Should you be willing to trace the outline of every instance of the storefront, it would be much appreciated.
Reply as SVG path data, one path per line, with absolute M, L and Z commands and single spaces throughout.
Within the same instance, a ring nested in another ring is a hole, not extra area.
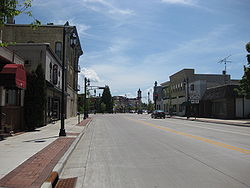
M 19 131 L 24 129 L 24 121 L 23 117 L 24 109 L 23 110 L 24 102 L 24 91 L 26 87 L 26 73 L 22 64 L 17 64 L 13 63 L 2 55 L 1 53 L 0 64 L 0 119 L 0 129 L 2 132 Z

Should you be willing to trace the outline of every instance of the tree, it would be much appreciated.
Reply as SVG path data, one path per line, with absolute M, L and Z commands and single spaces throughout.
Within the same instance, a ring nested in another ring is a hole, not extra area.
M 27 88 L 25 92 L 24 105 L 25 112 L 24 113 L 25 119 L 25 123 L 26 127 L 28 130 L 32 130 L 36 127 L 37 127 L 41 126 L 45 124 L 45 103 L 46 105 L 45 78 L 44 71 L 41 64 L 40 63 L 37 67 L 36 71 L 31 73 L 27 75 Z
M 106 105 L 105 112 L 112 113 L 113 111 L 113 103 L 112 98 L 109 87 L 107 86 L 105 86 L 105 88 L 103 92 L 101 100 L 103 104 L 104 103 Z
M 249 41 L 246 45 L 246 50 L 247 50 L 249 54 L 247 54 L 247 60 L 248 62 L 246 66 L 244 66 L 244 74 L 241 81 L 240 82 L 240 88 L 236 91 L 238 91 L 238 94 L 245 96 L 246 96 L 246 98 L 250 99 L 250 43 Z
M 0 15 L 0 25 L 6 23 L 7 19 L 12 17 L 17 16 L 21 14 L 25 14 L 34 19 L 35 20 L 31 23 L 35 25 L 40 24 L 40 21 L 34 18 L 31 11 L 29 11 L 29 7 L 30 8 L 32 4 L 32 0 L 1 0 L 0 5 L 0 10 L 1 8 Z

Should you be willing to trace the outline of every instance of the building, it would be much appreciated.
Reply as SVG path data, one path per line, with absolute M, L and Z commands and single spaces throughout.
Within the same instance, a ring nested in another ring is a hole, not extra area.
M 11 50 L 5 47 L 1 47 L 0 50 L 0 131 L 5 132 L 16 131 L 24 129 L 24 121 L 23 117 L 24 109 L 24 91 L 26 87 L 26 73 L 24 69 L 24 61 L 21 57 L 16 54 Z
M 158 95 L 156 102 L 156 109 L 160 109 L 166 112 L 181 116 L 190 115 L 186 113 L 193 113 L 197 114 L 199 103 L 207 88 L 223 85 L 231 83 L 230 75 L 222 74 L 195 74 L 195 69 L 184 69 L 174 74 L 169 77 L 169 81 L 165 82 L 160 85 L 161 89 L 157 88 L 157 91 L 153 91 Z
M 137 97 L 133 98 L 128 98 L 125 96 L 113 96 L 114 110 L 113 110 L 116 114 L 116 112 L 121 113 L 135 112 L 142 110 L 141 108 L 142 102 L 141 103 L 142 94 L 141 96 L 141 92 L 140 88 L 137 92 Z
M 51 23 L 46 25 L 42 25 L 34 30 L 30 25 L 22 24 L 6 24 L 0 27 L 0 30 L 2 30 L 2 38 L 3 42 L 7 42 L 26 43 L 48 43 L 50 47 L 58 57 L 62 61 L 64 61 L 65 67 L 65 81 L 66 85 L 65 89 L 66 93 L 66 117 L 76 116 L 77 110 L 77 92 L 79 91 L 78 80 L 78 74 L 80 70 L 78 63 L 79 63 L 79 58 L 83 53 L 80 42 L 76 27 L 74 26 L 70 26 L 68 22 L 64 25 L 55 25 Z
M 37 67 L 40 63 L 45 73 L 46 89 L 46 100 L 47 102 L 45 108 L 45 121 L 44 119 L 45 124 L 50 122 L 54 120 L 60 119 L 61 96 L 61 92 L 62 85 L 61 81 L 62 71 L 62 65 L 61 61 L 57 55 L 53 51 L 47 43 L 19 43 L 15 45 L 10 45 L 8 48 L 14 51 L 24 59 L 24 64 L 26 72 L 29 73 L 36 70 Z
M 202 98 L 199 108 L 199 116 L 204 117 L 208 117 L 226 119 L 247 118 L 249 118 L 250 112 L 250 100 L 245 98 L 245 97 L 238 95 L 236 89 L 239 89 L 239 85 L 235 85 L 231 84 L 230 85 L 226 85 L 218 86 L 211 88 L 207 89 Z

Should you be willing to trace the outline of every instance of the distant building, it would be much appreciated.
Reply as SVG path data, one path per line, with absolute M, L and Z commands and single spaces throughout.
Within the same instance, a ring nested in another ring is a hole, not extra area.
M 142 94 L 141 96 L 141 91 L 140 88 L 137 92 L 137 97 L 135 98 L 129 98 L 122 96 L 113 96 L 114 110 L 114 112 L 120 113 L 137 112 L 139 110 L 141 110 L 141 102 Z
M 0 27 L 0 30 L 2 30 L 2 38 L 3 42 L 7 42 L 26 43 L 48 43 L 50 47 L 58 57 L 61 61 L 65 58 L 65 70 L 66 87 L 65 89 L 67 93 L 66 98 L 66 117 L 75 116 L 77 111 L 77 92 L 79 91 L 78 80 L 78 74 L 80 70 L 78 63 L 79 63 L 79 58 L 83 53 L 80 42 L 76 27 L 74 26 L 70 26 L 68 22 L 64 25 L 54 25 L 51 23 L 47 25 L 41 25 L 36 30 L 32 29 L 30 25 L 24 24 L 6 24 Z M 65 55 L 63 58 L 63 53 Z
M 170 80 L 161 84 L 161 89 L 157 88 L 158 91 L 162 90 L 158 96 L 156 101 L 156 105 L 157 109 L 164 110 L 166 112 L 181 116 L 186 116 L 188 111 L 188 113 L 192 113 L 197 115 L 199 111 L 199 104 L 204 94 L 208 88 L 234 83 L 238 82 L 235 80 L 231 82 L 230 75 L 222 74 L 195 74 L 195 69 L 184 69 L 170 76 Z M 191 109 L 187 110 L 188 106 Z

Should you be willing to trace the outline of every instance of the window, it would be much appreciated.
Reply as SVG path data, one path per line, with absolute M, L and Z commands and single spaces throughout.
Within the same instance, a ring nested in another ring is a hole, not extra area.
M 190 89 L 192 91 L 194 91 L 194 84 L 191 84 Z
M 31 63 L 31 61 L 29 60 L 25 60 L 24 63 L 26 65 L 30 65 Z
M 62 42 L 56 42 L 55 45 L 55 52 L 57 56 L 61 59 L 62 59 Z
M 52 82 L 52 65 L 51 61 L 49 66 L 50 70 L 50 82 Z
M 58 65 L 54 64 L 56 65 L 53 65 L 53 83 L 55 86 L 58 82 Z
M 21 97 L 20 90 L 14 89 L 6 89 L 6 93 L 5 100 L 6 105 L 8 105 L 19 106 L 20 104 Z

